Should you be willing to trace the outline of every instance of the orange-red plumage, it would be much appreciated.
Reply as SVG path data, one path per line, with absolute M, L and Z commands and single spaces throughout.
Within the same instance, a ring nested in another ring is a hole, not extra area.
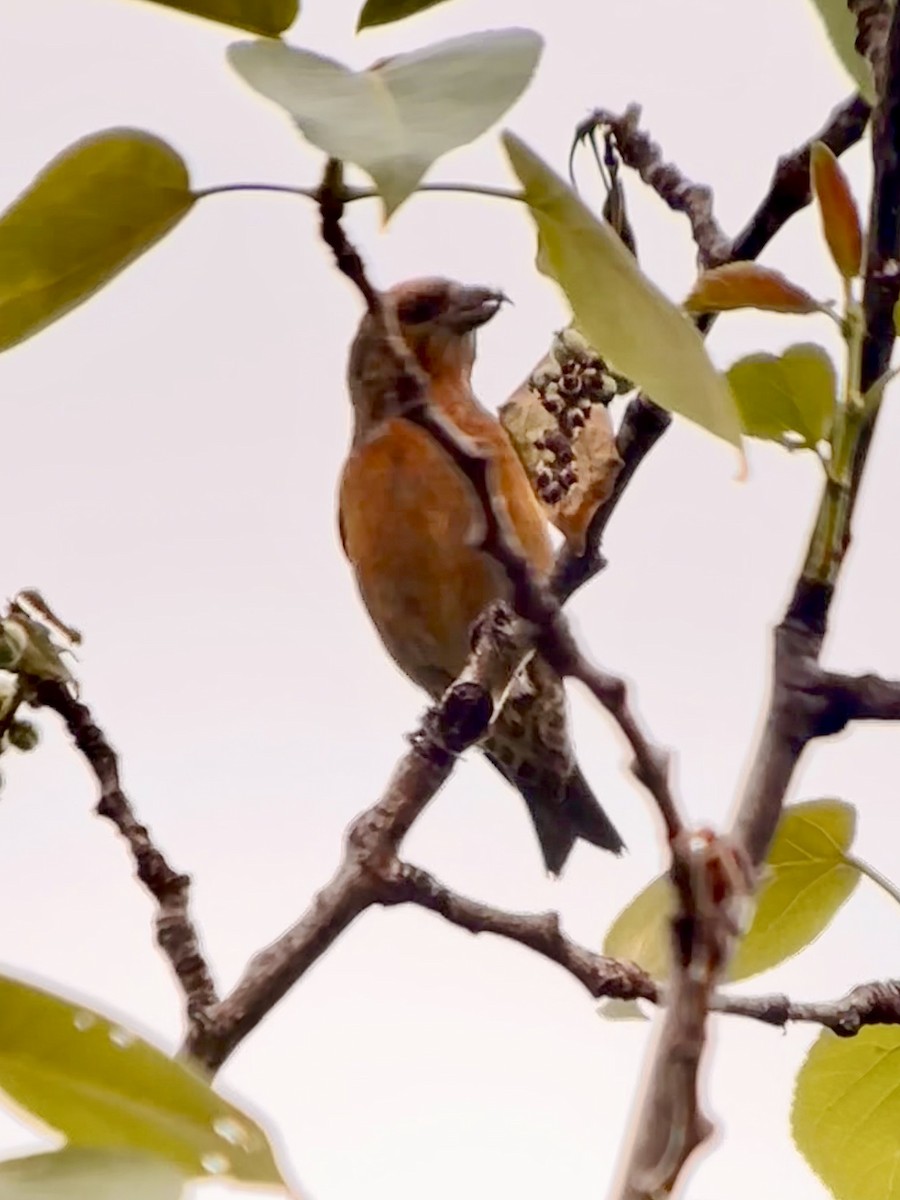
M 487 604 L 510 593 L 507 578 L 497 563 L 470 543 L 481 516 L 473 489 L 449 457 L 425 431 L 396 414 L 396 360 L 370 317 L 364 317 L 351 350 L 348 378 L 355 414 L 353 442 L 340 484 L 341 538 L 367 609 L 389 653 L 409 677 L 436 698 L 462 669 L 469 651 L 471 625 Z M 544 575 L 551 568 L 552 552 L 547 523 L 522 466 L 499 423 L 477 403 L 469 382 L 474 355 L 474 329 L 494 315 L 502 299 L 495 293 L 434 279 L 407 282 L 386 293 L 385 302 L 394 306 L 402 334 L 430 381 L 430 400 L 460 430 L 490 450 L 512 524 L 533 568 Z M 622 843 L 580 774 L 569 743 L 562 683 L 544 662 L 536 659 L 518 676 L 482 747 L 495 766 L 518 787 L 530 808 L 549 870 L 559 871 L 578 835 L 618 853 Z

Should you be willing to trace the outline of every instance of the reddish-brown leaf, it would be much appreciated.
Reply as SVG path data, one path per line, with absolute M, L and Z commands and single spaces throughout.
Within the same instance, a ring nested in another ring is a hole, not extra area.
M 820 311 L 822 306 L 807 292 L 778 272 L 749 262 L 736 262 L 706 271 L 700 276 L 684 303 L 685 309 L 691 313 L 716 312 L 747 308 L 785 313 L 806 314 Z
M 862 258 L 862 232 L 858 210 L 847 179 L 832 151 L 820 141 L 812 147 L 810 159 L 811 184 L 819 206 L 825 238 L 836 266 L 845 279 L 855 278 L 860 273 Z

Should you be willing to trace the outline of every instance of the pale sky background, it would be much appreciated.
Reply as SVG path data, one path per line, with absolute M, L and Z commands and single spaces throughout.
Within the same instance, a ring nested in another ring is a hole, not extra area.
M 87 305 L 0 360 L 6 497 L 0 594 L 35 585 L 85 636 L 78 673 L 86 700 L 122 755 L 127 790 L 173 864 L 194 874 L 194 910 L 221 986 L 231 986 L 251 954 L 294 920 L 335 867 L 346 822 L 378 797 L 423 708 L 422 696 L 394 669 L 371 630 L 337 543 L 334 491 L 350 430 L 343 361 L 361 305 L 318 241 L 313 205 L 283 196 L 245 195 L 208 199 L 169 238 Z M 276 1130 L 292 1170 L 316 1200 L 457 1200 L 458 1196 L 590 1200 L 605 1193 L 623 1140 L 650 1026 L 606 1023 L 574 980 L 517 946 L 467 935 L 418 910 L 369 911 L 242 1046 L 220 1077 Z M 608 534 L 609 571 L 578 595 L 571 614 L 593 657 L 634 681 L 641 714 L 655 737 L 676 750 L 678 790 L 696 821 L 723 822 L 739 785 L 765 691 L 769 639 L 800 561 L 818 488 L 815 463 L 753 444 L 750 482 L 736 483 L 733 453 L 679 420 L 633 485 Z M 289 41 L 358 65 L 460 33 L 519 23 L 542 31 L 548 46 L 535 83 L 505 122 L 562 171 L 573 126 L 593 107 L 641 102 L 647 128 L 688 175 L 713 184 L 722 223 L 736 231 L 768 183 L 776 156 L 803 141 L 850 90 L 807 0 L 632 0 L 626 4 L 525 0 L 456 0 L 401 24 L 354 37 L 357 0 L 308 0 Z M 231 181 L 316 182 L 322 158 L 225 66 L 224 48 L 240 35 L 136 0 L 5 0 L 0 18 L 0 203 L 7 204 L 54 154 L 80 136 L 112 125 L 138 125 L 171 141 L 201 187 Z M 112 829 L 91 814 L 96 787 L 53 720 L 41 718 L 46 735 L 39 754 L 4 758 L 0 829 L 0 960 L 10 969 L 95 1003 L 174 1049 L 180 1034 L 179 996 L 151 939 L 151 908 Z M 591 946 L 662 863 L 659 823 L 627 775 L 621 739 L 588 699 L 571 695 L 581 762 L 632 850 L 621 862 L 580 845 L 560 883 L 546 880 L 522 801 L 479 761 L 466 761 L 414 829 L 405 852 L 455 888 L 509 909 L 560 909 L 567 931 Z M 482 333 L 477 392 L 495 406 L 519 383 L 567 316 L 557 290 L 533 270 L 534 234 L 523 209 L 479 198 L 422 196 L 408 203 L 384 233 L 374 204 L 354 206 L 348 223 L 379 283 L 432 272 L 502 286 L 516 302 Z M 719 1020 L 707 1096 L 722 1136 L 690 1176 L 690 1200 L 826 1195 L 789 1141 L 791 1080 L 815 1034 Z M 897 407 L 887 403 L 828 645 L 829 662 L 900 675 L 896 612 Z M 900 878 L 895 776 L 900 729 L 864 728 L 814 748 L 790 798 L 845 797 L 860 808 L 858 853 Z M 897 910 L 865 882 L 818 945 L 745 989 L 829 999 L 861 981 L 896 974 Z M 694 254 L 686 224 L 631 181 L 629 195 L 644 268 L 676 299 L 690 286 Z M 814 337 L 835 346 L 825 318 L 725 318 L 709 342 L 716 362 Z M 764 256 L 820 296 L 839 293 L 809 209 Z M 511 183 L 495 132 L 437 164 L 431 179 Z M 34 1144 L 18 1124 L 0 1115 L 0 1149 Z M 865 149 L 845 159 L 861 196 L 868 177 Z M 586 157 L 580 176 L 596 197 Z

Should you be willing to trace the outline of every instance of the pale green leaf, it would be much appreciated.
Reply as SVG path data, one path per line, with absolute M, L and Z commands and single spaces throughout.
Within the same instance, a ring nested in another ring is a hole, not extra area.
M 873 105 L 876 99 L 873 77 L 870 65 L 856 50 L 855 41 L 857 34 L 857 26 L 855 18 L 848 8 L 847 0 L 813 0 L 814 5 L 824 23 L 827 34 L 838 57 L 866 100 Z
M 248 1182 L 278 1184 L 282 1181 L 265 1133 L 250 1117 L 215 1093 L 199 1074 L 91 1010 L 16 980 L 0 976 L 0 1088 L 18 1106 L 65 1136 L 70 1144 L 83 1147 L 127 1149 L 158 1156 L 190 1176 L 214 1173 Z
M 629 1001 L 611 998 L 605 998 L 597 1007 L 598 1014 L 608 1021 L 635 1021 L 644 1022 L 648 1019 L 636 1001 Z
M 578 326 L 595 350 L 617 371 L 638 385 L 659 405 L 684 416 L 735 445 L 741 446 L 740 420 L 726 381 L 713 365 L 694 325 L 640 270 L 632 256 L 608 224 L 597 219 L 564 182 L 515 136 L 506 132 L 503 140 L 539 232 L 538 268 L 556 280 L 566 294 Z
M 785 809 L 769 854 L 764 877 L 758 892 L 753 920 L 735 955 L 727 978 L 734 981 L 768 970 L 801 950 L 822 933 L 857 885 L 860 872 L 844 858 L 855 833 L 855 811 L 851 805 L 834 800 L 804 802 Z M 603 954 L 636 962 L 657 980 L 667 977 L 669 966 L 669 922 L 674 910 L 674 896 L 668 878 L 662 875 L 641 892 L 615 920 L 604 940 Z
M 449 40 L 412 53 L 389 58 L 358 74 L 336 61 L 269 41 L 233 44 L 228 53 L 230 63 L 250 86 L 288 111 L 308 140 L 332 157 L 358 165 L 370 175 L 382 196 L 386 215 L 390 215 L 416 188 L 427 170 L 440 156 L 479 137 L 517 100 L 530 81 L 543 48 L 540 35 L 525 29 L 504 29 Z
M 423 11 L 443 2 L 443 0 L 366 0 L 358 20 L 357 30 L 398 21 Z
M 287 30 L 295 21 L 299 12 L 299 0 L 152 0 L 152 2 L 264 36 L 275 37 Z
M 896 1026 L 868 1026 L 849 1038 L 842 1038 L 825 1029 L 812 1048 L 797 1078 L 792 1111 L 792 1132 L 797 1145 L 809 1164 L 838 1200 L 900 1200 L 900 1029 Z
M 142 131 L 118 129 L 92 135 L 74 144 L 52 161 L 0 219 L 0 350 L 16 345 L 78 305 L 172 229 L 190 209 L 193 199 L 184 162 L 166 143 Z
M 830 437 L 836 398 L 836 374 L 830 358 L 822 348 L 814 344 L 798 344 L 790 347 L 780 356 L 763 353 L 750 355 L 735 362 L 726 374 L 739 410 L 744 431 L 749 436 L 780 442 L 786 434 L 796 433 L 811 447 Z
M 65 1147 L 58 1151 L 27 1156 L 0 1163 L 0 1196 L 5 1200 L 127 1200 L 180 1200 L 188 1176 L 176 1166 L 162 1159 L 133 1152 L 114 1151 L 80 1147 Z

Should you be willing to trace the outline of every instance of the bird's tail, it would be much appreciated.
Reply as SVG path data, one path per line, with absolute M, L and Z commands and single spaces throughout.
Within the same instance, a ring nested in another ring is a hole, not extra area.
M 535 779 L 533 773 L 522 769 L 524 764 L 506 765 L 485 747 L 486 757 L 519 791 L 527 805 L 537 834 L 548 871 L 554 875 L 559 875 L 578 837 L 617 855 L 624 849 L 624 843 L 576 764 L 566 776 L 554 776 L 546 773 Z

